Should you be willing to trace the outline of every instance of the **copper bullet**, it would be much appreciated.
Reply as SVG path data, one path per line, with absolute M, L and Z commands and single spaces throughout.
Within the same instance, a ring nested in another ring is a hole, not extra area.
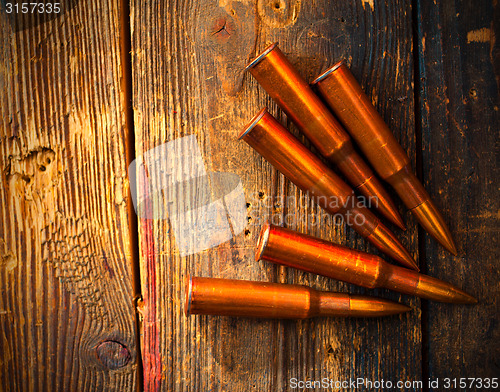
M 391 231 L 381 223 L 377 217 L 357 199 L 352 189 L 286 129 L 264 108 L 253 118 L 249 124 L 238 137 L 244 140 L 290 180 L 301 189 L 309 194 L 313 200 L 328 212 L 332 214 L 341 213 L 348 225 L 386 254 L 406 266 L 418 270 L 416 263 L 408 252 Z
M 258 241 L 255 260 L 264 260 L 328 277 L 369 288 L 385 288 L 431 300 L 443 302 L 471 304 L 476 303 L 476 299 L 454 286 L 438 279 L 387 263 L 378 256 L 355 250 L 287 229 L 281 227 L 265 224 L 262 228 Z
M 403 221 L 393 202 L 370 168 L 354 150 L 350 137 L 331 113 L 287 59 L 275 43 L 270 46 L 247 66 L 248 70 L 288 116 L 315 146 L 322 155 L 335 164 L 353 186 L 367 198 L 374 197 L 378 200 L 377 207 L 384 216 L 400 228 L 405 229 Z
M 359 317 L 372 317 L 393 315 L 409 311 L 411 308 L 399 303 L 383 299 L 367 296 L 351 295 L 342 293 L 318 291 L 306 286 L 298 285 L 226 279 L 195 277 L 191 277 L 187 281 L 185 315 L 198 314 L 285 319 L 303 319 L 321 316 Z
M 399 144 L 358 83 L 345 63 L 341 61 L 326 71 L 313 82 L 319 92 L 358 144 L 379 175 L 385 180 L 391 184 L 407 207 L 412 211 L 424 229 L 449 251 L 456 256 L 457 251 L 450 232 L 442 216 L 426 191 L 411 169 L 409 157 Z

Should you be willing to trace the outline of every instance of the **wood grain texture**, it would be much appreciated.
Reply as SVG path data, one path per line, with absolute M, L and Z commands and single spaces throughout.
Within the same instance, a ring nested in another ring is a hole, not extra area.
M 449 306 L 433 303 L 428 305 L 426 344 L 429 377 L 497 377 L 500 372 L 498 360 L 500 333 L 498 322 L 499 307 L 498 228 L 499 201 L 498 196 L 499 180 L 498 162 L 499 100 L 497 80 L 500 73 L 498 39 L 500 20 L 500 8 L 495 0 L 471 3 L 463 1 L 426 2 L 418 1 L 418 17 L 421 90 L 420 94 L 422 118 L 423 176 L 426 186 L 447 218 L 459 250 L 459 256 L 454 258 L 426 236 L 425 241 L 426 268 L 431 275 L 457 284 L 479 299 L 479 304 L 473 307 Z
M 376 252 L 355 233 L 323 212 L 244 143 L 236 140 L 236 134 L 264 104 L 282 121 L 296 131 L 251 77 L 242 73 L 245 64 L 268 44 L 276 41 L 307 80 L 311 80 L 339 58 L 347 58 L 354 72 L 415 163 L 415 151 L 411 9 L 409 1 L 388 2 L 270 1 L 192 1 L 131 1 L 133 91 L 137 157 L 159 145 L 187 135 L 196 135 L 208 171 L 232 172 L 240 176 L 245 192 L 248 210 L 247 229 L 225 244 L 190 256 L 181 257 L 176 247 L 172 227 L 168 220 L 139 220 L 144 329 L 142 343 L 145 391 L 273 391 L 290 389 L 290 378 L 307 379 L 365 377 L 370 379 L 413 380 L 421 378 L 421 337 L 419 300 L 381 290 L 370 293 L 403 301 L 416 309 L 407 315 L 380 320 L 322 319 L 298 322 L 254 320 L 203 316 L 186 318 L 184 314 L 184 280 L 187 274 L 205 276 L 309 284 L 318 289 L 370 292 L 350 285 L 254 261 L 254 248 L 261 223 L 267 220 L 353 247 Z M 417 232 L 414 220 L 407 214 L 408 231 L 398 235 L 417 258 Z
M 130 265 L 131 253 L 127 212 L 128 190 L 125 154 L 127 133 L 124 126 L 123 99 L 121 89 L 119 1 L 90 2 L 82 1 L 58 17 L 30 26 L 7 23 L 5 12 L 0 14 L 0 124 L 0 389 L 7 391 L 120 391 L 133 389 L 136 381 L 136 353 Z

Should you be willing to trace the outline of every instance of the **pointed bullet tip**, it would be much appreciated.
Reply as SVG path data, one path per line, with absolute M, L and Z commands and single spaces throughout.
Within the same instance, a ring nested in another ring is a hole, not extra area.
M 420 269 L 418 265 L 414 262 L 412 265 L 412 269 L 418 272 L 420 272 Z
M 386 304 L 385 308 L 381 313 L 388 316 L 393 315 L 399 314 L 406 313 L 412 310 L 412 308 L 406 305 L 396 302 L 394 302 L 390 301 L 392 302 Z
M 459 255 L 458 254 L 458 252 L 456 246 L 452 240 L 451 242 L 451 246 L 448 250 L 455 256 Z
M 398 220 L 394 220 L 393 222 L 397 227 L 403 231 L 406 231 L 406 227 L 402 219 L 401 218 Z
M 420 270 L 418 266 L 414 260 L 409 254 L 408 252 L 407 254 L 403 254 L 401 255 L 399 260 L 402 265 L 409 269 L 419 272 Z
M 405 313 L 411 311 L 412 309 L 412 308 L 406 305 L 400 304 L 400 311 L 401 313 Z
M 451 288 L 449 298 L 451 300 L 447 301 L 458 304 L 468 304 L 470 305 L 478 303 L 478 300 L 474 297 L 459 289 L 450 285 Z
M 401 216 L 398 211 L 394 203 L 378 179 L 373 175 L 362 184 L 357 187 L 357 190 L 364 195 L 370 200 L 374 197 L 377 202 L 375 206 L 382 215 L 389 221 L 403 230 L 405 230 L 405 226 Z
M 380 222 L 367 238 L 370 242 L 376 246 L 382 251 L 406 267 L 418 271 L 418 267 L 414 260 L 408 251 L 388 228 Z
M 407 263 L 408 263 L 407 267 L 410 269 L 414 270 L 418 272 L 420 272 L 420 270 L 418 264 L 411 258 L 407 258 Z
M 350 302 L 349 307 L 351 316 L 370 317 L 389 316 L 408 312 L 413 309 L 404 304 L 390 300 L 372 297 L 352 295 L 350 298 Z
M 386 311 L 388 315 L 393 314 L 399 314 L 406 313 L 412 310 L 412 308 L 406 305 L 399 303 L 395 302 L 388 307 Z
M 451 284 L 436 278 L 420 274 L 415 294 L 423 298 L 435 301 L 459 304 L 473 304 L 477 303 L 477 299 L 468 294 L 457 287 Z
M 417 218 L 426 231 L 430 234 L 447 250 L 451 253 L 456 256 L 458 253 L 450 232 L 442 216 L 433 202 L 429 199 L 411 210 Z
M 406 227 L 403 220 L 401 216 L 394 205 L 385 208 L 384 214 L 391 223 L 392 223 L 400 229 L 404 231 L 406 230 Z
M 407 268 L 417 272 L 420 272 L 420 270 L 418 266 L 414 265 L 410 266 L 407 266 L 409 267 Z
M 441 240 L 439 241 L 444 248 L 449 252 L 455 256 L 459 255 L 458 254 L 456 246 L 449 232 L 442 232 L 441 235 Z
M 478 302 L 478 300 L 470 295 L 465 293 L 463 293 L 462 296 L 462 298 L 460 298 L 460 303 L 467 304 L 477 304 Z

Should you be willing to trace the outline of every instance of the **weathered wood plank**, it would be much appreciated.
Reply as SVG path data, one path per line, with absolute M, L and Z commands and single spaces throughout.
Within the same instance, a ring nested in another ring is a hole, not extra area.
M 144 323 L 142 347 L 146 390 L 181 391 L 219 390 L 238 391 L 290 390 L 290 378 L 343 380 L 355 377 L 365 377 L 372 380 L 412 380 L 421 378 L 421 341 L 419 300 L 379 290 L 375 294 L 404 301 L 416 310 L 404 316 L 380 320 L 347 320 L 327 319 L 297 322 L 266 321 L 213 317 L 184 317 L 184 279 L 187 274 L 218 277 L 305 283 L 320 289 L 368 291 L 330 280 L 254 261 L 254 248 L 260 224 L 267 219 L 346 245 L 375 251 L 351 230 L 338 225 L 245 144 L 236 140 L 237 133 L 264 104 L 284 122 L 288 122 L 253 79 L 242 72 L 246 63 L 269 43 L 276 41 L 308 80 L 344 56 L 384 117 L 415 162 L 411 8 L 409 2 L 358 1 L 340 2 L 317 1 L 313 3 L 281 1 L 170 1 L 132 1 L 132 39 L 133 83 L 137 157 L 159 145 L 187 135 L 196 135 L 208 171 L 233 172 L 241 178 L 248 205 L 248 224 L 246 230 L 227 243 L 194 255 L 180 257 L 171 225 L 166 219 L 139 220 Z M 398 233 L 414 255 L 418 257 L 416 224 L 406 213 L 407 233 Z M 160 179 L 150 178 L 155 188 L 161 186 Z M 192 198 L 196 189 L 185 196 Z
M 499 308 L 498 227 L 498 201 L 499 175 L 497 158 L 499 124 L 498 111 L 499 99 L 497 82 L 500 74 L 498 41 L 500 8 L 496 2 L 428 2 L 418 1 L 418 17 L 421 88 L 420 92 L 422 119 L 423 173 L 426 186 L 447 218 L 459 250 L 459 256 L 454 258 L 426 236 L 425 241 L 426 268 L 430 274 L 461 286 L 479 299 L 480 303 L 473 307 L 451 306 L 432 303 L 428 305 L 428 325 L 425 338 L 428 361 L 426 372 L 430 378 L 497 377 L 500 373 L 498 359 L 500 336 L 498 321 Z
M 9 20 L 4 12 L 0 12 L 0 201 L 0 383 L 6 391 L 73 391 L 132 390 L 136 382 L 135 314 L 132 302 L 130 236 L 127 217 L 128 187 L 125 156 L 127 132 L 124 125 L 124 104 L 120 89 L 121 78 L 119 1 L 91 2 L 82 1 L 56 18 L 29 26 L 16 24 L 16 18 Z

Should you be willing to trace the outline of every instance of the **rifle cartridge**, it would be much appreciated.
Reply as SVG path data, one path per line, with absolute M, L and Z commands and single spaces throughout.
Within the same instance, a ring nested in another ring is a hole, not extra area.
M 406 312 L 412 309 L 405 305 L 395 302 L 379 298 L 341 293 L 318 291 L 306 286 L 299 285 L 213 278 L 191 277 L 187 281 L 185 315 L 198 314 L 285 319 L 303 319 L 322 316 L 355 317 L 371 317 L 386 316 Z
M 262 228 L 258 241 L 255 258 L 287 266 L 369 288 L 385 288 L 435 301 L 444 302 L 470 304 L 477 303 L 476 299 L 454 286 L 438 279 L 387 263 L 378 256 L 359 251 L 287 229 L 265 223 Z
M 453 254 L 457 256 L 457 250 L 449 230 L 442 216 L 421 183 L 413 173 L 408 156 L 400 145 L 359 84 L 343 60 L 330 68 L 316 79 L 312 83 L 350 134 L 355 140 L 367 158 L 381 178 L 390 183 L 404 203 L 409 208 L 426 231 L 430 234 L 445 248 Z

